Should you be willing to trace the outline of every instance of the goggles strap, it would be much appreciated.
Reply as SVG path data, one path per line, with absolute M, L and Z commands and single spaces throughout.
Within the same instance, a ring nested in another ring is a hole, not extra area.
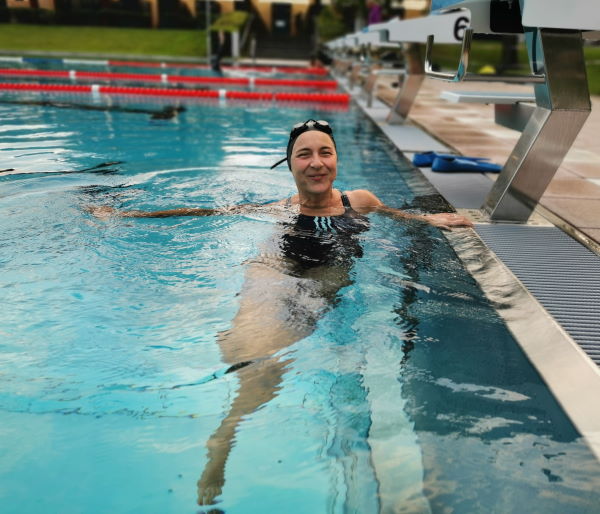
M 270 169 L 273 169 L 278 166 L 284 162 L 288 160 L 287 157 L 285 157 L 270 167 Z

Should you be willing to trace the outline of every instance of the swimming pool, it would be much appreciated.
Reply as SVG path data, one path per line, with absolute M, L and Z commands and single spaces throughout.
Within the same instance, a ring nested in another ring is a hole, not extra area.
M 248 265 L 278 231 L 279 219 L 268 214 L 206 218 L 97 220 L 84 209 L 91 204 L 128 209 L 158 209 L 185 206 L 209 207 L 247 202 L 265 203 L 292 194 L 293 182 L 285 167 L 267 170 L 282 155 L 290 125 L 310 117 L 331 121 L 341 153 L 338 189 L 368 188 L 396 207 L 440 207 L 440 200 L 372 124 L 353 107 L 340 111 L 211 102 L 188 104 L 167 119 L 152 115 L 165 106 L 112 99 L 61 98 L 63 106 L 11 104 L 44 96 L 2 95 L 1 169 L 15 169 L 0 174 L 0 204 L 2 280 L 0 425 L 2 432 L 0 503 L 3 512 L 198 512 L 199 481 L 207 467 L 207 444 L 240 393 L 239 374 L 228 372 L 216 341 L 219 333 L 228 330 L 237 311 Z M 237 424 L 217 508 L 225 512 L 521 512 L 595 512 L 600 499 L 598 464 L 442 235 L 435 229 L 372 216 L 371 229 L 360 237 L 365 256 L 355 261 L 346 284 L 319 317 L 314 332 L 245 370 L 250 380 L 263 381 L 269 365 L 282 371 L 279 383 L 266 385 L 268 400 Z M 97 110 L 66 107 L 86 102 Z

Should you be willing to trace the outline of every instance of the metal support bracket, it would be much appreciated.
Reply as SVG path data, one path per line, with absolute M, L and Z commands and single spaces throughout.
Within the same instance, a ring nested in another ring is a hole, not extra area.
M 495 122 L 498 124 L 505 127 L 522 132 L 525 128 L 535 109 L 535 105 L 528 103 L 515 103 L 511 104 L 494 104 Z
M 429 77 L 436 79 L 454 82 L 470 81 L 491 82 L 497 81 L 518 84 L 543 83 L 546 77 L 542 74 L 536 74 L 520 76 L 514 76 L 483 74 L 476 74 L 468 72 L 469 61 L 473 36 L 473 29 L 469 28 L 464 31 L 461 50 L 461 55 L 456 73 L 452 74 L 434 71 L 431 56 L 434 43 L 434 35 L 428 35 L 425 54 L 425 74 Z
M 389 124 L 400 124 L 404 123 L 419 91 L 425 77 L 423 63 L 420 50 L 421 45 L 417 43 L 405 44 L 404 51 L 405 65 L 404 72 L 404 76 L 398 93 L 395 98 L 388 116 L 386 120 Z
M 581 32 L 549 29 L 530 29 L 526 36 L 533 69 L 545 71 L 546 82 L 535 86 L 536 106 L 525 126 L 520 138 L 508 159 L 484 203 L 483 208 L 494 221 L 526 222 L 562 162 L 591 111 L 591 106 L 583 50 Z
M 399 85 L 404 81 L 405 70 L 402 68 L 378 68 L 374 69 L 371 69 L 365 81 L 364 90 L 366 94 L 366 103 L 367 107 L 372 108 L 374 96 L 375 94 L 375 90 L 379 77 L 386 75 L 396 77 L 398 80 Z

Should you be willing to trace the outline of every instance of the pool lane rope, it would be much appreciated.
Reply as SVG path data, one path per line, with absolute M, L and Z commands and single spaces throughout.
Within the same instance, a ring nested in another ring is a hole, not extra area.
M 145 61 L 106 60 L 63 58 L 53 58 L 50 60 L 60 62 L 66 65 L 92 65 L 90 66 L 135 67 L 170 68 L 182 68 L 209 69 L 209 65 L 197 63 L 188 63 Z M 306 67 L 272 66 L 238 65 L 230 66 L 224 65 L 221 69 L 226 70 L 255 71 L 269 73 L 294 74 L 317 75 L 323 76 L 328 74 L 328 69 L 321 67 Z M 0 61 L 20 63 L 35 63 L 41 61 L 47 61 L 47 58 L 24 57 L 16 57 L 0 56 Z
M 323 103 L 349 103 L 349 94 L 315 93 L 274 92 L 230 91 L 224 89 L 216 90 L 203 90 L 172 88 L 135 87 L 121 86 L 63 84 L 6 83 L 0 83 L 0 90 L 13 91 L 53 92 L 66 93 L 117 94 L 155 96 L 186 97 L 243 100 L 316 102 Z
M 269 73 L 294 74 L 319 75 L 322 76 L 326 75 L 330 72 L 326 68 L 318 67 L 297 67 L 275 66 L 261 66 L 245 65 L 229 66 L 225 65 L 220 67 L 225 70 L 255 71 Z M 147 67 L 176 68 L 210 69 L 208 65 L 193 63 L 177 63 L 138 61 L 129 61 L 107 60 L 104 65 L 111 66 Z
M 106 80 L 121 81 L 119 80 L 146 82 L 203 84 L 228 84 L 252 87 L 268 86 L 325 89 L 337 89 L 338 83 L 334 80 L 309 80 L 265 78 L 205 77 L 200 77 L 160 74 L 121 73 L 68 70 L 39 70 L 0 68 L 0 76 L 38 78 L 67 78 L 73 81 L 82 80 Z

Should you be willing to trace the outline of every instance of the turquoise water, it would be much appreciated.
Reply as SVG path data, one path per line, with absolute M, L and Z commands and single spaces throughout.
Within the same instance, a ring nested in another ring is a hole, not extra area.
M 338 189 L 368 188 L 393 207 L 438 206 L 441 200 L 357 110 L 331 111 L 273 105 L 191 103 L 170 119 L 154 119 L 151 113 L 165 106 L 118 98 L 91 100 L 81 96 L 47 97 L 60 107 L 9 103 L 47 99 L 34 94 L 1 96 L 0 169 L 15 169 L 0 174 L 0 287 L 4 307 L 0 312 L 0 445 L 0 511 L 9 513 L 206 512 L 216 508 L 228 513 L 278 512 L 303 513 L 328 512 L 598 512 L 600 468 L 496 314 L 438 230 L 371 216 L 371 229 L 360 237 L 365 257 L 356 260 L 334 303 L 321 312 L 314 331 L 237 373 L 231 373 L 217 343 L 219 334 L 230 329 L 242 299 L 249 265 L 278 232 L 280 219 L 274 214 L 162 219 L 96 219 L 85 210 L 89 205 L 108 205 L 121 209 L 159 209 L 188 206 L 210 207 L 249 202 L 266 203 L 293 194 L 293 182 L 287 168 L 267 169 L 283 155 L 289 126 L 311 117 L 333 123 L 340 154 Z M 198 483 L 207 467 L 207 443 L 240 394 L 242 377 L 259 384 L 272 397 L 240 420 L 225 467 L 224 484 L 216 506 L 198 506 Z M 267 371 L 281 369 L 281 379 L 269 389 Z M 261 338 L 261 331 L 248 331 L 249 340 Z M 284 275 L 281 283 L 304 284 Z M 72 108 L 86 103 L 99 109 Z

